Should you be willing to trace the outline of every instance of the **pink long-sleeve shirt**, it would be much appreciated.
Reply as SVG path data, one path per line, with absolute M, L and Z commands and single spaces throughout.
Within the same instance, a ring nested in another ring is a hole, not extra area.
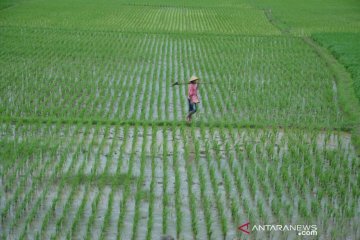
M 192 103 L 199 103 L 199 99 L 197 94 L 198 86 L 197 84 L 189 84 L 188 89 L 188 100 L 189 98 Z

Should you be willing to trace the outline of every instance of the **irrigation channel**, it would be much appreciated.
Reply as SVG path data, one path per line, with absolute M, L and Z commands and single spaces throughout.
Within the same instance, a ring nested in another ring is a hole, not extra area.
M 0 131 L 1 157 L 8 160 L 1 166 L 0 198 L 1 238 L 8 239 L 158 239 L 164 234 L 169 234 L 179 239 L 233 239 L 239 236 L 238 226 L 247 221 L 257 224 L 317 224 L 319 239 L 331 239 L 335 236 L 345 236 L 356 239 L 359 203 L 357 197 L 359 160 L 351 144 L 349 134 L 333 131 L 280 130 L 240 128 L 192 127 L 184 125 L 171 127 L 132 125 L 117 126 L 105 125 L 90 125 L 40 124 L 1 124 Z M 253 232 L 254 239 L 296 239 L 296 232 Z

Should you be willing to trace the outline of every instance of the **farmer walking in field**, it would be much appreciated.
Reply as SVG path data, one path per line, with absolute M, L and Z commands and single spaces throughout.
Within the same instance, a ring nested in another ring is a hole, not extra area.
M 199 78 L 195 76 L 192 76 L 189 81 L 188 88 L 188 96 L 189 112 L 186 119 L 188 123 L 190 123 L 192 118 L 192 116 L 197 110 L 197 104 L 200 102 L 198 96 L 198 84 Z

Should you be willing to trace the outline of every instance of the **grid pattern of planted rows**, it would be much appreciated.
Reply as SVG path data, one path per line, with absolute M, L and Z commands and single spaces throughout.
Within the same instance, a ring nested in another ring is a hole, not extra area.
M 208 7 L 232 7 L 232 8 L 236 7 L 249 8 L 250 6 L 248 0 L 200 0 L 196 1 L 190 0 L 184 0 L 180 1 L 176 0 L 115 0 L 117 4 L 131 5 L 154 6 L 170 6 L 174 7 L 178 6 L 193 7 L 200 7 L 204 8 L 205 6 Z
M 201 105 L 197 118 L 202 122 L 236 122 L 256 124 L 283 124 L 333 126 L 341 125 L 343 117 L 338 107 L 336 86 L 331 74 L 319 57 L 299 39 L 288 37 L 264 37 L 246 36 L 218 37 L 113 33 L 109 32 L 98 32 L 9 28 L 2 28 L 0 37 L 2 41 L 1 56 L 0 108 L 3 117 L 88 119 L 127 120 L 183 120 L 187 110 L 186 96 L 187 86 L 171 87 L 172 82 L 187 79 L 195 73 L 205 82 L 212 82 L 216 84 L 204 84 L 200 86 Z
M 46 5 L 47 11 L 35 4 L 24 4 L 3 13 L 3 18 L 0 18 L 0 26 L 10 26 L 52 28 L 62 28 L 96 30 L 109 30 L 139 32 L 155 32 L 157 33 L 166 32 L 207 33 L 245 34 L 280 35 L 279 31 L 267 21 L 263 11 L 248 7 L 243 8 L 217 7 L 210 8 L 172 7 L 128 5 L 116 4 L 107 4 L 84 8 L 82 2 L 81 5 L 61 2 Z M 64 11 L 59 11 L 59 8 L 64 8 Z M 71 9 L 66 8 L 71 4 Z M 73 14 L 75 10 L 78 14 Z
M 338 132 L 277 131 L 271 130 L 192 127 L 173 127 L 163 128 L 155 126 L 45 125 L 1 125 L 0 158 L 5 160 L 1 167 L 0 210 L 1 238 L 14 239 L 27 237 L 93 239 L 158 239 L 161 234 L 170 234 L 180 239 L 221 239 L 225 237 L 234 239 L 238 225 L 249 220 L 254 223 L 309 223 L 318 225 L 318 231 L 324 239 L 343 237 L 353 238 L 356 230 L 359 189 L 359 180 L 356 176 L 360 161 L 355 154 L 348 135 Z M 254 239 L 293 237 L 295 233 L 253 232 Z M 336 224 L 336 228 L 330 229 L 328 224 Z

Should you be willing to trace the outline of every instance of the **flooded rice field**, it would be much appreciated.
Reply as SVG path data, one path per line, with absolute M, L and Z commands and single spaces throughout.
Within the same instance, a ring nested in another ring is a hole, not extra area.
M 308 239 L 337 239 L 341 236 L 347 239 L 356 239 L 359 233 L 355 222 L 359 221 L 358 171 L 360 163 L 351 143 L 351 136 L 345 132 L 325 131 L 310 131 L 291 129 L 272 130 L 243 128 L 216 128 L 180 126 L 168 127 L 127 125 L 121 126 L 41 124 L 15 125 L 3 124 L 0 131 L 1 158 L 6 159 L 0 167 L 1 175 L 0 190 L 1 236 L 6 239 L 16 239 L 25 237 L 31 239 L 159 239 L 164 235 L 170 235 L 178 239 L 237 239 L 244 235 L 237 227 L 249 221 L 252 225 L 281 224 L 305 224 L 317 226 L 317 236 Z M 279 239 L 297 239 L 297 231 L 281 232 L 252 230 L 251 235 L 254 239 L 274 238 Z

